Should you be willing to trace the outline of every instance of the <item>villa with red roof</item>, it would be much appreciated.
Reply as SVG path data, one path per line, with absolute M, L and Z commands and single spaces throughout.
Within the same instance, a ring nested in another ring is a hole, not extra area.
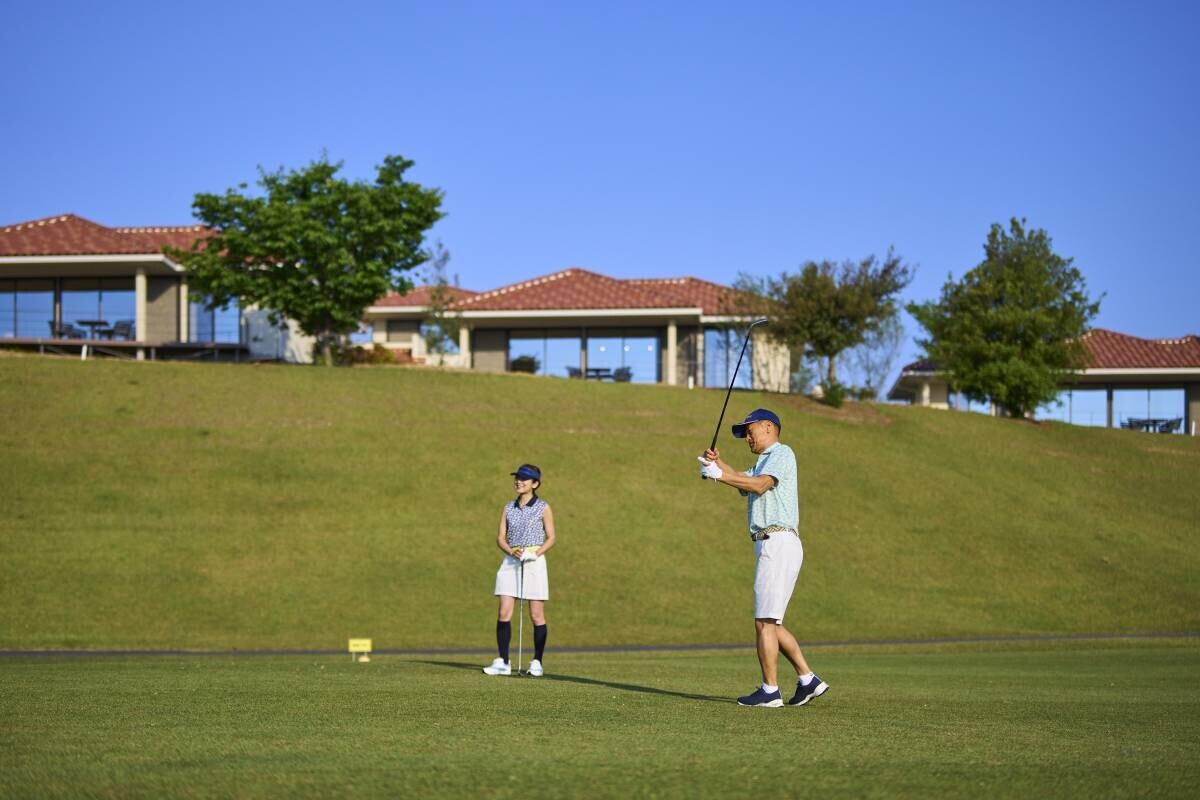
M 1197 435 L 1200 426 L 1200 336 L 1191 335 L 1170 339 L 1144 339 L 1096 327 L 1082 337 L 1087 356 L 1087 365 L 1082 371 L 1064 377 L 1059 384 L 1066 415 L 1063 421 Z M 931 361 L 923 359 L 905 366 L 888 394 L 888 399 L 945 409 L 962 404 L 961 398 L 956 399 L 943 372 Z M 1095 401 L 1096 411 L 1075 411 L 1076 407 L 1086 408 L 1089 397 Z
M 306 363 L 311 357 L 311 341 L 292 324 L 284 331 L 269 325 L 266 311 L 250 308 L 209 311 L 189 291 L 187 271 L 163 252 L 165 245 L 185 249 L 206 232 L 201 226 L 111 228 L 71 214 L 0 227 L 0 344 L 60 352 L 97 351 L 140 358 L 195 357 L 271 359 Z M 448 286 L 450 309 L 460 326 L 457 344 L 441 361 L 448 365 L 490 372 L 525 371 L 543 375 L 699 386 L 726 386 L 742 344 L 735 329 L 742 320 L 731 312 L 734 289 L 691 277 L 618 279 L 580 268 L 571 268 L 483 292 Z M 429 359 L 421 333 L 429 318 L 430 287 L 419 287 L 408 294 L 384 296 L 366 310 L 362 337 L 418 363 Z M 790 380 L 788 351 L 756 336 L 746 367 L 738 373 L 739 386 L 786 391 Z
M 742 342 L 728 327 L 740 321 L 731 311 L 736 294 L 731 288 L 695 278 L 619 279 L 575 267 L 483 292 L 451 288 L 454 298 L 448 309 L 460 323 L 457 352 L 446 357 L 446 363 L 494 373 L 519 369 L 546 375 L 699 386 L 727 385 Z M 410 352 L 416 361 L 426 356 L 420 329 L 427 317 L 428 287 L 421 287 L 406 295 L 388 295 L 365 311 L 376 344 Z M 788 390 L 788 352 L 763 338 L 755 338 L 749 369 L 738 375 L 744 386 L 780 391 Z

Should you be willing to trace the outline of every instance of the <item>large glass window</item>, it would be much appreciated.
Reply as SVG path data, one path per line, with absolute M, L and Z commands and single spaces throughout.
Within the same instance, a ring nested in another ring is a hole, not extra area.
M 31 281 L 15 281 L 14 313 L 15 321 L 15 336 L 22 338 L 44 338 L 52 334 L 54 315 L 54 287 L 51 281 Z
M 655 383 L 659 381 L 660 350 L 658 337 L 651 331 L 630 330 L 607 332 L 602 335 L 589 336 L 587 342 L 587 367 L 590 377 L 637 383 Z
M 104 336 L 115 335 L 133 338 L 136 310 L 134 283 L 132 278 L 105 278 L 101 279 L 64 279 L 62 286 L 62 324 L 66 333 L 78 336 L 80 331 L 89 335 Z
M 1117 427 L 1134 427 L 1140 430 L 1157 430 L 1166 428 L 1173 432 L 1181 432 L 1185 401 L 1183 389 L 1118 389 L 1113 391 L 1113 425 Z M 1037 409 L 1035 416 L 1039 419 L 1054 420 L 1084 426 L 1105 427 L 1107 423 L 1107 391 L 1102 388 L 1064 390 L 1058 394 L 1058 403 L 1047 404 Z
M 240 343 L 242 331 L 240 305 L 234 301 L 226 307 L 209 310 L 205 308 L 203 299 L 190 301 L 189 314 L 189 340 L 193 342 Z
M 528 372 L 540 375 L 550 375 L 555 378 L 577 378 L 580 373 L 580 336 L 577 331 L 512 331 L 509 336 L 509 368 L 513 372 Z
M 14 281 L 0 281 L 0 338 L 12 338 L 16 336 L 16 300 L 15 289 L 16 285 Z
M 509 336 L 508 362 L 510 371 L 521 371 L 556 377 L 578 377 L 580 373 L 581 338 L 578 331 L 533 330 L 529 331 L 512 331 Z
M 704 351 L 705 387 L 728 387 L 737 365 L 744 338 L 736 331 L 710 328 L 705 330 Z M 752 362 L 753 342 L 746 347 L 741 367 L 737 372 L 736 388 L 749 389 L 753 387 Z
M 1062 391 L 1058 394 L 1057 401 L 1039 407 L 1035 412 L 1035 418 L 1042 420 L 1053 420 L 1076 425 L 1102 427 L 1107 425 L 1107 394 L 1105 389 L 1073 389 Z
M 1151 431 L 1160 430 L 1183 433 L 1183 422 L 1185 404 L 1184 391 L 1180 389 L 1132 389 L 1128 390 L 1114 390 L 1113 395 L 1113 425 Z

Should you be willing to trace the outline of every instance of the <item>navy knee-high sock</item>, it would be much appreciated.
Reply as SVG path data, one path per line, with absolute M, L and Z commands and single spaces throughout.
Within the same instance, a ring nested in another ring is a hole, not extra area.
M 496 637 L 498 648 L 499 657 L 505 661 L 509 661 L 509 650 L 511 638 L 511 621 L 497 621 L 496 628 Z
M 540 661 L 542 660 L 547 637 L 547 624 L 534 625 L 534 634 L 535 654 L 534 658 Z

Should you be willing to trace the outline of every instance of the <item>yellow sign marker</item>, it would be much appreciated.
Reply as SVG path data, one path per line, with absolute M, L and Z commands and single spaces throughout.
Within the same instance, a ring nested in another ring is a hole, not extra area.
M 372 649 L 372 640 L 369 638 L 350 638 L 348 641 L 348 647 L 352 660 L 360 662 L 370 662 L 369 654 Z

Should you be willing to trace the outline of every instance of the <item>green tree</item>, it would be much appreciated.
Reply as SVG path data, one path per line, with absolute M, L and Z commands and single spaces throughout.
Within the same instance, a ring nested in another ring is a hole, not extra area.
M 948 278 L 939 301 L 908 304 L 907 309 L 929 334 L 916 340 L 930 359 L 949 375 L 951 386 L 977 402 L 993 401 L 1011 416 L 1022 416 L 1057 397 L 1058 379 L 1084 366 L 1085 351 L 1080 340 L 1097 314 L 1101 303 L 1088 298 L 1084 277 L 1072 264 L 1073 260 L 1054 253 L 1050 237 L 1042 229 L 1026 230 L 1026 221 L 1013 218 L 1007 231 L 999 224 L 992 224 L 985 246 L 985 259 L 956 282 Z
M 807 261 L 798 273 L 760 279 L 742 276 L 735 285 L 741 292 L 767 299 L 771 318 L 768 334 L 794 351 L 803 351 L 805 358 L 822 362 L 826 369 L 826 387 L 837 385 L 837 359 L 844 351 L 862 343 L 868 335 L 880 331 L 887 320 L 895 316 L 898 310 L 896 297 L 912 280 L 914 270 L 890 249 L 882 262 L 872 255 L 856 262 Z
M 405 274 L 429 258 L 422 246 L 425 233 L 441 216 L 442 192 L 405 180 L 404 173 L 414 163 L 394 154 L 385 157 L 372 184 L 337 177 L 343 163 L 330 163 L 325 155 L 305 168 L 288 172 L 258 170 L 262 195 L 247 196 L 244 183 L 222 195 L 197 193 L 192 212 L 212 233 L 187 251 L 168 251 L 189 271 L 189 282 L 210 307 L 223 307 L 236 300 L 269 310 L 273 324 L 291 317 L 304 333 L 316 337 L 321 363 L 331 364 L 333 345 L 358 326 L 366 307 L 389 291 L 405 292 L 413 287 Z
M 461 316 L 450 308 L 457 298 L 446 272 L 446 268 L 450 258 L 450 253 L 439 240 L 435 245 L 426 269 L 424 279 L 429 288 L 426 316 L 422 332 L 428 354 L 440 357 L 449 352 L 456 352 L 459 333 L 461 326 Z

